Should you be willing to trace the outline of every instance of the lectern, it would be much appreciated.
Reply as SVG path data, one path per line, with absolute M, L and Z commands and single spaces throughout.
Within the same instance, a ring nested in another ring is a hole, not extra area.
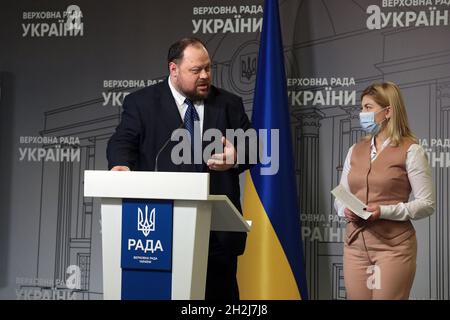
M 251 221 L 245 221 L 226 195 L 209 195 L 209 173 L 142 172 L 136 171 L 100 171 L 86 170 L 84 174 L 84 196 L 101 198 L 102 249 L 104 299 L 184 299 L 204 299 L 209 241 L 210 231 L 249 232 Z

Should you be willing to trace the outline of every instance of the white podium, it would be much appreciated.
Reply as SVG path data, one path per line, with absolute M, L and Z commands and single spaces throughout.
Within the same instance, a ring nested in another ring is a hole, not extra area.
M 84 197 L 101 197 L 102 247 L 103 277 L 104 299 L 122 299 L 121 256 L 122 210 L 122 199 L 138 199 L 173 200 L 172 268 L 171 273 L 171 300 L 204 299 L 210 231 L 248 232 L 252 223 L 245 220 L 226 195 L 209 195 L 209 173 L 146 172 L 98 171 L 86 170 L 84 174 Z

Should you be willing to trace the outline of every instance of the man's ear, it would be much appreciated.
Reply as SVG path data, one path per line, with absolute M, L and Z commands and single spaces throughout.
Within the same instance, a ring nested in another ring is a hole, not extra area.
M 171 76 L 175 78 L 178 76 L 178 67 L 176 63 L 172 62 L 170 62 L 169 65 L 169 71 Z

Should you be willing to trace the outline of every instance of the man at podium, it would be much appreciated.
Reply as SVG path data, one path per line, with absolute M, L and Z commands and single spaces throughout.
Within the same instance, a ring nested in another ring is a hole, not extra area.
M 200 39 L 193 38 L 185 38 L 176 42 L 169 48 L 168 61 L 169 76 L 164 81 L 152 86 L 141 89 L 128 95 L 124 100 L 121 121 L 108 143 L 107 156 L 109 169 L 120 171 L 127 170 L 181 172 L 210 172 L 210 193 L 227 195 L 238 210 L 242 212 L 240 202 L 239 174 L 249 168 L 249 163 L 238 164 L 236 148 L 232 142 L 222 138 L 223 152 L 214 154 L 205 162 L 175 164 L 171 156 L 173 147 L 178 143 L 171 140 L 172 132 L 182 127 L 188 130 L 194 143 L 194 137 L 201 136 L 208 129 L 219 129 L 224 137 L 226 129 L 250 129 L 251 124 L 245 112 L 241 98 L 211 84 L 211 63 L 207 49 Z M 245 248 L 246 233 L 236 232 L 211 232 L 210 237 L 205 299 L 210 300 L 239 300 L 239 292 L 236 278 L 237 264 L 237 257 L 243 253 Z M 246 158 L 247 150 L 244 155 L 239 154 L 239 158 Z M 231 163 L 224 159 L 234 159 Z M 196 136 L 194 130 L 200 130 Z M 199 145 L 204 148 L 206 143 Z

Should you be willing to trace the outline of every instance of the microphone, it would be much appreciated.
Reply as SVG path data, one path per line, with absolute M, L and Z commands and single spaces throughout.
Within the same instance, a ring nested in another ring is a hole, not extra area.
M 172 134 L 168 138 L 163 145 L 159 150 L 155 158 L 155 172 L 158 172 L 158 160 L 161 153 L 164 150 L 171 140 Z M 173 131 L 175 131 L 182 128 L 184 125 L 184 121 L 182 121 L 178 128 Z

